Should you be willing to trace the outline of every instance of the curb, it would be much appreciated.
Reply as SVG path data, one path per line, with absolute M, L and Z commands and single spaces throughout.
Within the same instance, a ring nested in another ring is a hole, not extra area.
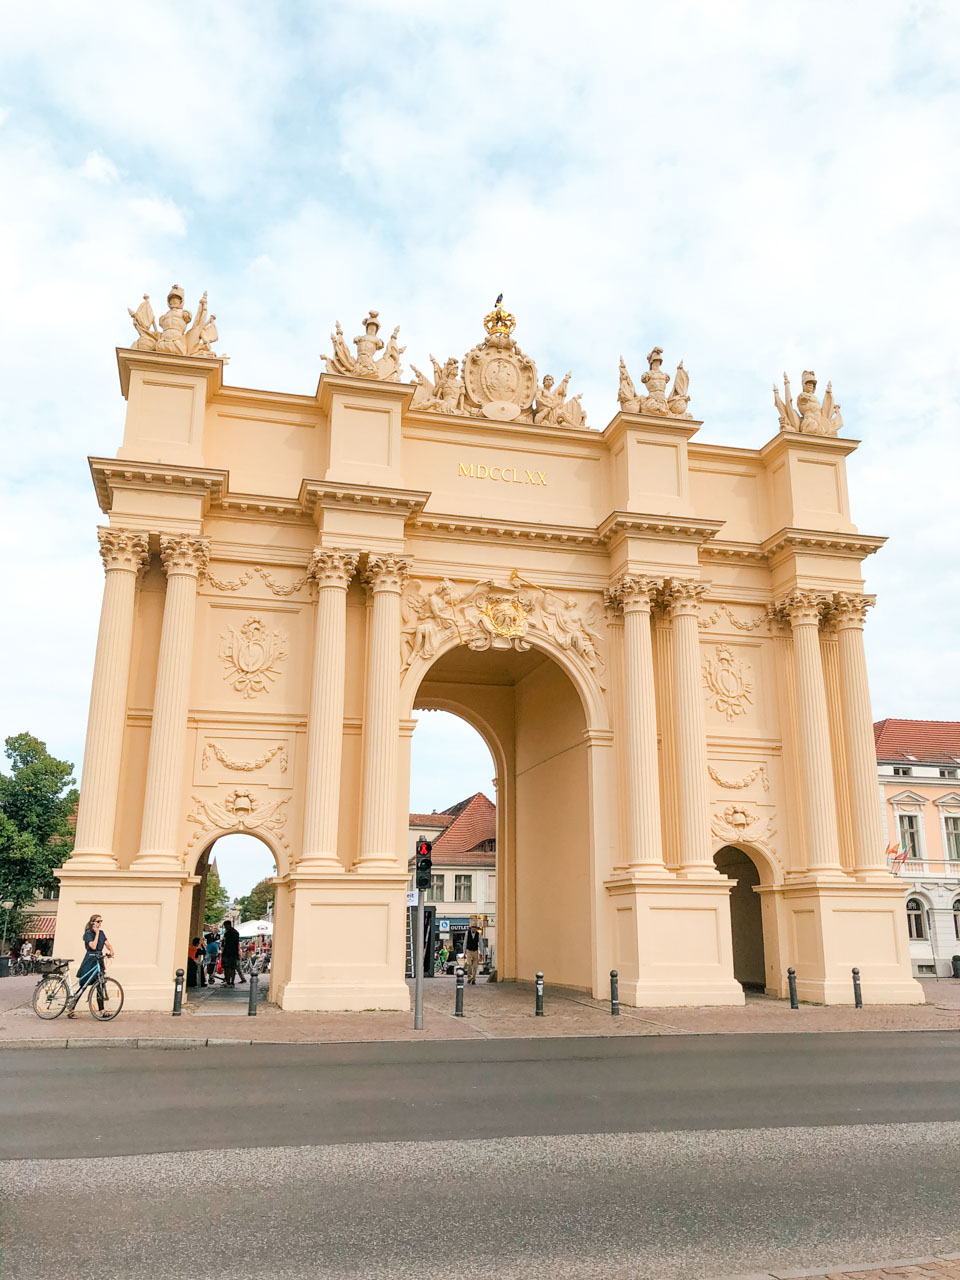
M 862 1274 L 880 1272 L 960 1260 L 960 1253 L 949 1253 L 940 1255 L 903 1259 L 893 1259 L 869 1262 L 841 1262 L 820 1266 L 812 1270 L 778 1270 L 759 1273 L 740 1273 L 709 1278 L 711 1280 L 822 1280 L 827 1276 L 846 1276 L 855 1277 Z

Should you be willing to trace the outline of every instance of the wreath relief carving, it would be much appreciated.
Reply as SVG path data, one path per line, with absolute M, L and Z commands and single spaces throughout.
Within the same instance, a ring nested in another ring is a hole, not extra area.
M 747 678 L 750 668 L 736 658 L 727 645 L 716 645 L 714 659 L 705 659 L 702 664 L 703 674 L 707 692 L 707 701 L 709 706 L 724 714 L 731 723 L 737 716 L 745 714 L 752 702 L 753 683 Z
M 221 634 L 219 656 L 226 669 L 224 677 L 244 698 L 250 699 L 269 690 L 270 684 L 279 674 L 277 664 L 286 657 L 286 638 L 278 631 L 268 632 L 258 616 L 249 616 L 239 628 L 230 627 Z

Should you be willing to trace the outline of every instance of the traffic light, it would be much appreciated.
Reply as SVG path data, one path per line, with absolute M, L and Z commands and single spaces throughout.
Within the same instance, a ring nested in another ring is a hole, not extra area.
M 428 841 L 422 840 L 417 844 L 416 857 L 416 878 L 415 882 L 417 890 L 426 890 L 430 888 L 431 884 L 432 858 L 431 860 L 432 844 Z

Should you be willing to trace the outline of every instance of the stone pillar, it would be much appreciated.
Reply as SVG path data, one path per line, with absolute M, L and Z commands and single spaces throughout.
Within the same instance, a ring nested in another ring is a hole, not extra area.
M 624 621 L 624 712 L 627 764 L 627 789 L 626 800 L 628 846 L 626 864 L 647 874 L 667 875 L 662 853 L 656 707 L 651 632 L 651 605 L 653 593 L 662 586 L 662 581 L 625 574 L 619 578 L 608 597 L 622 607 Z
M 397 847 L 397 785 L 399 738 L 399 692 L 401 668 L 400 642 L 401 630 L 400 595 L 408 577 L 409 562 L 397 556 L 370 554 L 364 580 L 372 598 L 372 606 L 368 613 L 370 632 L 368 637 L 363 730 L 362 792 L 363 804 L 358 869 L 394 868 L 401 851 Z
M 803 590 L 794 593 L 780 604 L 780 609 L 789 617 L 792 627 L 795 662 L 802 793 L 804 802 L 808 845 L 807 870 L 841 872 L 837 816 L 826 692 L 819 636 L 820 615 L 823 599 L 813 591 Z
M 147 534 L 113 528 L 99 528 L 98 535 L 105 576 L 84 754 L 82 782 L 72 863 L 105 869 L 118 867 L 113 843 L 132 645 L 137 577 L 149 558 Z
M 209 539 L 185 533 L 160 535 L 161 557 L 167 576 L 150 741 L 140 847 L 134 864 L 145 869 L 179 869 L 180 855 L 177 844 L 180 821 L 187 716 L 193 653 L 198 581 L 209 563 Z
M 887 868 L 877 795 L 877 768 L 867 670 L 863 639 L 863 627 L 867 610 L 874 604 L 872 598 L 862 595 L 841 593 L 834 597 L 833 619 L 839 641 L 841 702 L 853 834 L 854 870 L 861 873 Z
M 653 615 L 653 627 L 658 724 L 660 737 L 661 825 L 664 860 L 669 869 L 679 866 L 679 842 L 675 819 L 678 810 L 676 752 L 675 705 L 673 674 L 673 645 L 672 624 L 662 597 Z
M 679 847 L 681 875 L 719 874 L 713 861 L 707 781 L 708 773 L 702 676 L 698 618 L 704 585 L 689 581 L 674 581 L 669 588 L 668 610 L 672 619 L 673 643 L 676 742 L 677 746 Z
M 307 771 L 303 841 L 299 870 L 307 867 L 336 871 L 344 869 L 338 857 L 338 826 L 340 798 L 344 702 L 346 618 L 346 592 L 358 565 L 358 553 L 333 549 L 315 548 L 309 571 L 318 587 L 315 621 L 311 694 L 307 739 Z

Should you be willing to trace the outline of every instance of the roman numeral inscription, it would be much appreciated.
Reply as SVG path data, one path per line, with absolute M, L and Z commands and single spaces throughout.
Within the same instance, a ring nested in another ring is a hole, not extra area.
M 547 486 L 547 477 L 544 471 L 521 468 L 513 466 L 490 466 L 479 464 L 459 462 L 458 467 L 458 477 L 509 483 L 543 486 Z

